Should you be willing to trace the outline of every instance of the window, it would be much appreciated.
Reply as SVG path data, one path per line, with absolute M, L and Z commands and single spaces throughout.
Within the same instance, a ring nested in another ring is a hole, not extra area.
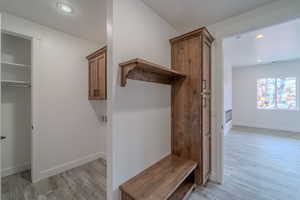
M 282 109 L 293 110 L 297 109 L 296 83 L 296 78 L 294 77 L 290 77 L 286 78 L 270 78 L 258 79 L 257 82 L 257 108 L 260 109 Z

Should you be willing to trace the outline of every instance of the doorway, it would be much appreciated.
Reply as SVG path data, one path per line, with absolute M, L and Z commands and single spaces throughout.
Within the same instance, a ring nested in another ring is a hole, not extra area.
M 299 34 L 299 20 L 295 19 L 290 21 L 227 37 L 223 41 L 223 116 L 224 132 L 223 136 L 224 176 L 223 185 L 218 188 L 227 191 L 227 199 L 281 199 L 285 198 L 298 199 L 299 194 L 294 186 L 299 184 L 294 177 L 298 177 L 299 166 L 297 156 L 299 152 L 299 136 L 298 125 L 294 120 L 298 112 L 299 99 L 298 68 L 300 55 L 295 50 L 299 43 L 297 35 Z M 292 181 L 293 185 L 282 185 L 282 180 L 285 184 Z
M 6 181 L 13 176 L 32 181 L 31 173 L 32 153 L 32 130 L 33 126 L 32 119 L 32 92 L 31 88 L 32 60 L 32 38 L 8 31 L 2 30 L 1 35 L 1 116 L 1 165 L 1 175 L 2 181 Z

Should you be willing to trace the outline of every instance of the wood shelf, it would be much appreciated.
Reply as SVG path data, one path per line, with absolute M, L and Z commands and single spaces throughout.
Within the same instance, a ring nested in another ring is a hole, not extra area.
M 194 171 L 197 166 L 197 163 L 193 161 L 184 159 L 177 156 L 171 154 L 145 170 L 125 183 L 120 186 L 120 190 L 122 191 L 122 198 L 130 200 L 141 200 L 139 199 L 148 200 L 166 200 L 170 198 L 173 200 L 178 199 L 177 197 L 181 197 L 186 195 L 191 189 L 194 184 L 193 182 L 189 182 L 187 179 Z
M 170 69 L 166 67 L 162 66 L 146 61 L 142 59 L 137 58 L 132 60 L 131 60 L 119 64 L 121 68 L 121 87 L 125 87 L 127 83 L 127 79 L 137 80 L 156 83 L 167 84 L 171 85 L 177 80 L 179 80 L 186 77 L 186 75 L 182 73 Z
M 181 184 L 181 185 L 168 200 L 187 200 L 190 195 L 195 188 L 195 183 L 191 182 L 185 182 Z

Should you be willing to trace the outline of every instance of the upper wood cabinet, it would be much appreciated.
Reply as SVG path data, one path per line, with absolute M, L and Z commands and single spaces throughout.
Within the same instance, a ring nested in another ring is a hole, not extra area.
M 87 56 L 87 57 L 89 64 L 88 68 L 89 72 L 89 100 L 106 100 L 107 98 L 107 74 L 106 76 L 107 68 L 107 61 L 106 63 L 107 57 L 107 47 L 105 47 Z

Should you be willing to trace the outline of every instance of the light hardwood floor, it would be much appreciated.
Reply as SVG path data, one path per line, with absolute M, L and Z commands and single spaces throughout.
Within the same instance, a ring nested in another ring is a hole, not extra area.
M 224 147 L 225 153 L 224 157 L 225 167 L 224 185 L 219 185 L 210 183 L 205 187 L 201 188 L 197 188 L 190 198 L 190 200 L 300 200 L 300 133 L 294 133 L 278 131 L 273 131 L 261 129 L 245 128 L 238 127 L 232 130 L 225 138 Z
M 18 174 L 6 177 L 2 179 L 2 191 L 1 200 L 105 200 L 106 192 L 106 165 L 104 160 L 100 159 L 77 168 L 68 171 L 58 175 L 41 181 L 35 184 L 31 184 L 28 180 L 29 172 L 25 172 Z
M 300 200 L 300 134 L 296 134 L 287 132 L 248 128 L 234 128 L 225 138 L 224 151 L 225 149 L 225 170 L 224 185 L 210 183 L 205 187 L 197 188 L 190 198 L 190 200 Z M 106 168 L 105 162 L 101 159 L 80 167 L 42 181 L 36 184 L 32 184 L 27 180 L 28 174 L 24 173 L 11 176 L 2 179 L 2 200 L 105 200 Z

